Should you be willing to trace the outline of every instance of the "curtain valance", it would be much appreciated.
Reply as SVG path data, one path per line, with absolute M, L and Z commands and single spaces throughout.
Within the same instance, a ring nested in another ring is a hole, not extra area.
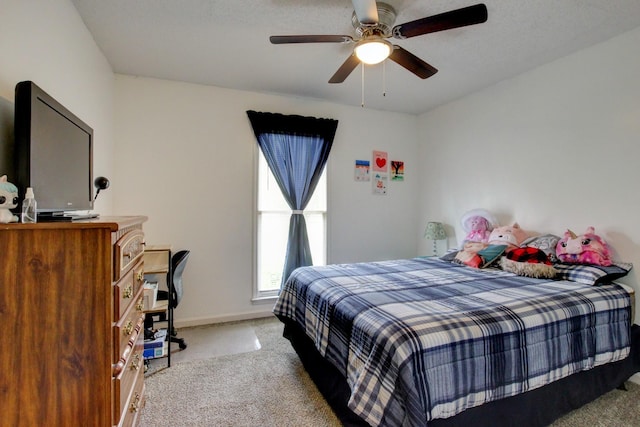
M 265 133 L 320 137 L 326 141 L 333 141 L 337 129 L 338 121 L 333 119 L 319 118 L 296 115 L 286 115 L 278 113 L 260 112 L 249 110 L 247 114 L 251 122 L 256 137 Z

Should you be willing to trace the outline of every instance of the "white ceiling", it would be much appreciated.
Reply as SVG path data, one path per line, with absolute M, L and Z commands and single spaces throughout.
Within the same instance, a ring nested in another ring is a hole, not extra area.
M 271 45 L 269 35 L 308 34 L 339 34 L 354 35 L 351 19 L 353 4 L 347 0 L 72 0 L 94 38 L 116 73 L 181 81 L 258 92 L 310 97 L 342 104 L 360 106 L 363 94 L 360 66 L 341 84 L 328 84 L 328 80 L 351 53 L 352 45 L 326 43 Z M 418 56 L 440 71 L 424 81 L 390 60 L 384 65 L 366 66 L 364 78 L 364 103 L 366 108 L 420 114 L 434 107 L 640 26 L 640 0 L 485 0 L 488 10 L 488 20 L 484 23 L 392 42 Z M 385 0 L 398 11 L 396 24 L 475 4 L 482 0 Z M 602 63 L 602 72 L 617 65 Z

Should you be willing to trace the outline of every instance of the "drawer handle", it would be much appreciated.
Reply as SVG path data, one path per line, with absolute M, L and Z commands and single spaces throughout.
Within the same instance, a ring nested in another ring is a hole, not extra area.
M 137 303 L 135 307 L 138 312 L 142 312 L 144 307 L 143 298 L 140 298 Z
M 135 413 L 136 411 L 137 413 L 140 408 L 140 401 L 141 395 L 137 392 L 136 391 L 134 400 L 131 402 L 130 407 L 130 412 Z
M 138 282 L 141 282 L 144 278 L 144 273 L 142 271 L 138 271 L 136 277 Z
M 128 336 L 129 336 L 132 334 L 134 326 L 133 327 L 133 323 L 130 319 L 126 324 L 123 329 L 123 333 Z
M 132 358 L 131 367 L 130 369 L 135 371 L 139 370 L 140 366 L 140 361 L 141 357 L 140 353 L 136 353 Z
M 126 286 L 123 292 L 123 297 L 124 299 L 128 299 L 132 297 L 133 295 L 133 286 L 130 284 Z

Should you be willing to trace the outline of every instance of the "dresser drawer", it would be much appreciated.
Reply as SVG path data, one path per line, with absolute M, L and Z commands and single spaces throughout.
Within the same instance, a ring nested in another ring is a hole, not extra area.
M 133 298 L 138 294 L 144 283 L 144 266 L 141 260 L 135 267 L 125 274 L 121 280 L 115 284 L 114 289 L 115 293 L 114 298 L 114 319 L 120 319 L 130 304 L 134 301 L 139 303 Z
M 125 234 L 115 243 L 114 248 L 115 253 L 114 256 L 115 262 L 114 281 L 118 281 L 125 274 L 136 264 L 138 260 L 142 258 L 144 250 L 144 234 L 142 230 L 138 229 L 135 229 Z
M 118 427 L 130 427 L 139 425 L 141 411 L 144 406 L 144 391 L 145 387 L 143 375 L 140 375 L 137 379 L 131 394 L 125 408 L 123 409 Z
M 138 426 L 140 421 L 140 415 L 141 411 L 144 406 L 144 391 L 145 387 L 143 375 L 140 375 L 137 380 L 127 403 L 121 415 L 118 427 L 129 427 Z
M 114 379 L 114 421 L 116 425 L 123 426 L 132 426 L 142 407 L 142 387 L 144 383 L 144 366 L 143 351 L 144 347 L 143 334 L 140 334 L 134 345 L 133 352 L 129 358 L 123 369 Z
M 115 324 L 113 329 L 114 349 L 114 363 L 121 365 L 127 361 L 130 354 L 132 354 L 139 334 L 143 335 L 144 321 L 144 314 L 142 310 L 143 306 L 142 299 L 142 289 L 134 296 L 135 304 L 130 304 L 123 315 Z

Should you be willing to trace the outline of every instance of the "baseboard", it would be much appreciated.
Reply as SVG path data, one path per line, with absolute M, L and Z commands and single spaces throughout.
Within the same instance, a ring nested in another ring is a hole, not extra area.
M 637 373 L 630 377 L 629 381 L 633 382 L 640 385 L 640 373 Z
M 190 327 L 221 323 L 237 321 L 256 319 L 270 317 L 274 316 L 271 307 L 267 310 L 263 311 L 249 312 L 218 316 L 197 318 L 183 319 L 175 319 L 174 324 L 176 328 L 186 327 Z

